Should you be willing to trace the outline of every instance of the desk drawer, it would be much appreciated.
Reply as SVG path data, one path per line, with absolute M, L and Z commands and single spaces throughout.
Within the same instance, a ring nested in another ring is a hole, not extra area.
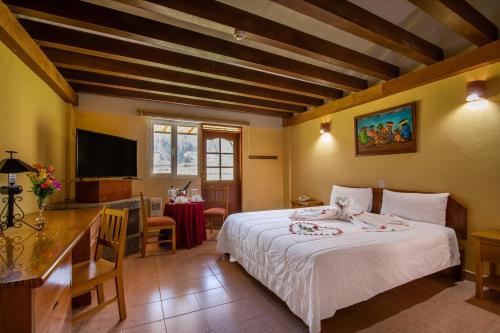
M 43 332 L 66 332 L 68 327 L 68 322 L 71 326 L 71 275 L 72 277 L 71 255 L 68 255 L 54 270 L 46 281 L 39 288 L 33 289 L 33 305 L 34 325 L 36 333 Z
M 480 245 L 480 249 L 481 259 L 484 261 L 495 263 L 499 263 L 500 265 L 500 243 L 487 241 L 488 240 L 481 240 Z

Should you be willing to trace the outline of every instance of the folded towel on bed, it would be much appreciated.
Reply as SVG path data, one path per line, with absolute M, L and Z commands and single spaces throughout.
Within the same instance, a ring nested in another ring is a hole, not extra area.
M 343 197 L 337 197 L 335 201 L 336 207 L 324 209 L 312 209 L 296 211 L 292 213 L 289 217 L 292 220 L 308 221 L 331 220 L 337 220 L 350 221 L 352 214 L 351 208 L 353 201 L 351 197 L 347 196 Z
M 365 212 L 353 215 L 353 219 L 362 222 L 368 226 L 364 227 L 368 231 L 380 231 L 384 232 L 391 231 L 400 231 L 408 229 L 412 226 L 403 219 L 393 215 L 388 215 L 376 214 Z

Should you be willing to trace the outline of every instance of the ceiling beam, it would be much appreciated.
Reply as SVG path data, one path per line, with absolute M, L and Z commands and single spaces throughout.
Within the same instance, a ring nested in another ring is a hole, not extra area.
M 493 41 L 498 39 L 498 33 L 496 25 L 489 20 L 465 0 L 408 0 L 419 8 L 427 13 L 443 24 L 473 43 L 479 46 Z
M 239 105 L 235 105 L 216 102 L 196 99 L 159 94 L 143 91 L 136 91 L 96 85 L 79 83 L 72 83 L 72 87 L 79 93 L 87 93 L 100 95 L 139 99 L 153 101 L 163 102 L 216 109 L 225 110 L 263 115 L 277 117 L 286 117 L 292 115 L 292 113 L 287 113 L 254 107 Z
M 285 25 L 239 9 L 214 0 L 192 1 L 186 0 L 182 1 L 174 0 L 122 0 L 122 2 L 158 13 L 168 13 L 168 8 L 183 12 L 231 27 L 246 31 L 246 38 L 272 46 L 285 49 L 312 58 L 356 71 L 360 73 L 383 79 L 389 79 L 397 76 L 399 72 L 398 67 L 356 51 L 320 38 Z
M 138 110 L 137 113 L 140 117 L 155 118 L 159 119 L 172 120 L 187 122 L 193 122 L 214 124 L 225 125 L 250 126 L 250 121 L 233 120 L 220 118 L 205 117 L 201 116 L 187 115 L 183 112 L 176 112 L 178 113 L 170 112 L 166 112 L 163 110 Z
M 342 97 L 342 91 L 337 89 L 316 84 L 250 69 L 238 66 L 227 64 L 144 45 L 106 37 L 29 20 L 20 19 L 21 24 L 40 45 L 83 53 L 104 56 L 109 59 L 123 60 L 136 63 L 156 66 L 224 79 L 232 81 L 253 84 L 258 86 L 317 97 L 310 100 L 311 105 L 323 105 L 322 99 L 334 99 Z
M 442 61 L 396 78 L 376 85 L 365 90 L 328 103 L 324 105 L 296 115 L 285 120 L 285 126 L 290 126 L 302 123 L 317 118 L 341 111 L 380 99 L 450 77 L 456 75 L 482 67 L 495 63 L 500 62 L 500 41 L 495 41 L 477 48 L 471 51 L 448 58 Z
M 332 26 L 387 48 L 395 52 L 424 64 L 429 65 L 443 59 L 443 50 L 437 46 L 378 16 L 346 0 L 270 0 Z
M 4 3 L 0 0 L 0 40 L 14 53 L 51 88 L 65 101 L 74 105 L 78 105 L 78 99 L 76 94 L 71 87 L 46 56 L 13 15 Z
M 121 38 L 148 43 L 163 48 L 180 48 L 186 52 L 195 50 L 198 54 L 208 57 L 215 57 L 219 61 L 257 68 L 271 72 L 351 91 L 358 91 L 367 87 L 367 81 L 360 78 L 275 54 L 221 39 L 146 18 L 79 1 L 53 0 L 49 1 L 27 0 L 8 0 L 11 10 L 17 14 L 34 19 L 48 21 L 112 35 Z M 396 66 L 393 71 L 388 72 L 380 76 L 385 79 L 399 75 Z
M 141 90 L 153 93 L 159 93 L 171 95 L 179 95 L 182 97 L 191 97 L 231 103 L 250 106 L 255 106 L 277 111 L 290 112 L 302 112 L 307 110 L 307 107 L 296 105 L 235 95 L 198 89 L 167 84 L 120 77 L 109 75 L 62 68 L 61 67 L 60 72 L 70 83 L 75 82 L 95 84 L 100 84 L 125 89 L 130 88 L 134 90 Z
M 132 63 L 72 52 L 42 47 L 42 49 L 52 62 L 53 62 L 60 68 L 67 68 L 136 79 L 154 82 L 166 83 L 202 89 L 222 92 L 251 97 L 290 103 L 300 104 L 308 101 L 310 97 L 244 84 L 213 78 L 144 65 Z

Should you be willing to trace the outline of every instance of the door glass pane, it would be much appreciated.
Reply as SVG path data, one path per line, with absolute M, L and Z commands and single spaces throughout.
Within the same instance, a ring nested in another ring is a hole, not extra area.
M 221 168 L 221 180 L 233 180 L 233 168 Z
M 220 149 L 219 150 L 220 144 L 220 139 L 218 138 L 214 138 L 216 139 L 210 139 L 206 140 L 207 148 L 206 146 L 206 151 L 210 153 L 218 153 Z
M 153 173 L 171 173 L 171 149 L 172 151 L 171 142 L 171 126 L 165 125 L 154 124 L 153 141 Z
M 213 154 L 206 154 L 206 165 L 209 167 L 219 167 L 220 165 L 220 156 L 219 154 L 215 154 L 211 153 Z
M 177 126 L 177 175 L 198 175 L 198 128 L 191 126 Z
M 222 154 L 221 157 L 221 166 L 229 167 L 233 167 L 233 154 Z
M 220 175 L 219 168 L 207 168 L 207 180 L 210 181 L 220 180 Z
M 224 153 L 233 153 L 233 141 L 227 140 L 223 138 L 221 138 L 221 152 Z

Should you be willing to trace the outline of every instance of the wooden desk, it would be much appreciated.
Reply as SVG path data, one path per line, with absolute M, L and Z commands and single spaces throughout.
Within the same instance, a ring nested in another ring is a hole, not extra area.
M 26 226 L 19 228 L 10 228 L 4 232 L 4 237 L 0 236 L 0 305 L 0 329 L 1 333 L 64 332 L 71 332 L 71 289 L 72 263 L 88 260 L 92 254 L 92 238 L 98 232 L 99 208 L 90 209 L 51 211 L 46 211 L 47 225 L 43 231 L 37 232 Z M 37 214 L 28 214 L 25 219 L 28 223 L 34 224 Z
M 483 288 L 484 286 L 500 291 L 500 278 L 497 274 L 497 264 L 500 264 L 500 230 L 491 230 L 487 231 L 481 231 L 470 234 L 472 235 L 474 242 L 475 259 L 476 271 L 476 297 L 483 299 Z M 489 277 L 484 277 L 484 262 L 489 262 Z

